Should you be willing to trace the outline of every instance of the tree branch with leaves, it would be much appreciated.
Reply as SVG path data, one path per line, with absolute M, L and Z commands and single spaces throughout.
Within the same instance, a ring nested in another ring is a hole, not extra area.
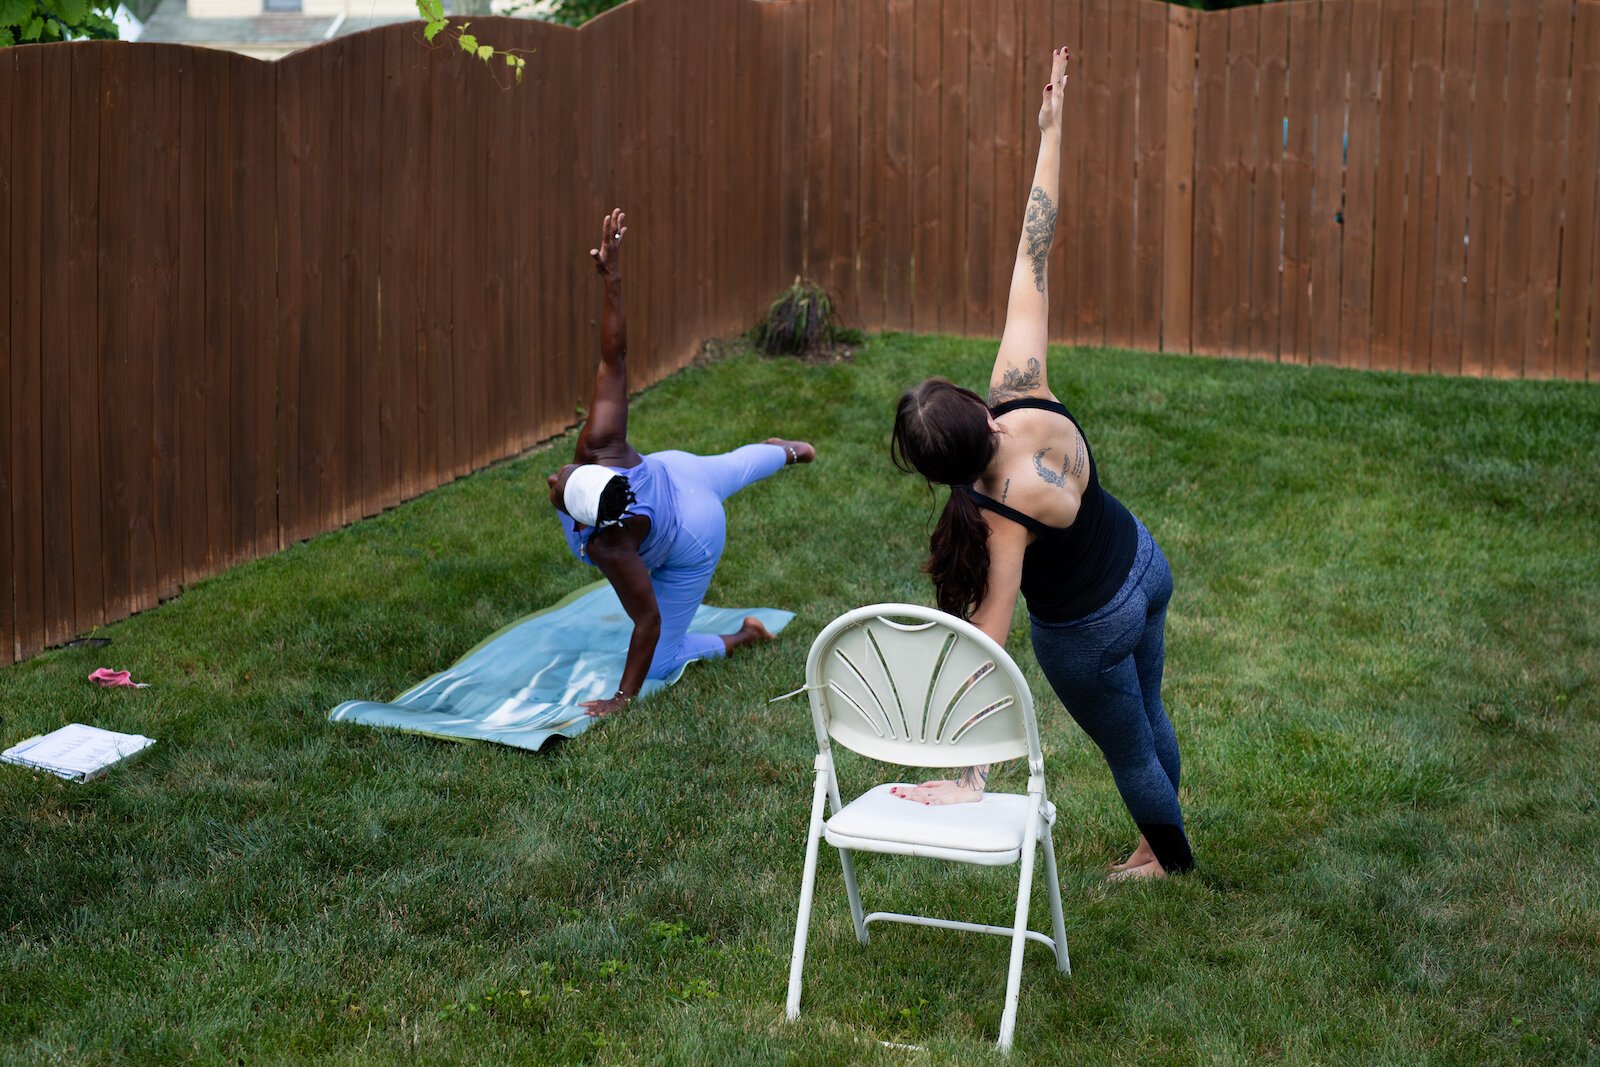
M 502 50 L 486 43 L 480 42 L 476 35 L 469 33 L 470 22 L 462 22 L 453 25 L 443 10 L 443 0 L 416 0 L 416 6 L 425 23 L 424 36 L 429 43 L 434 43 L 440 34 L 453 35 L 457 43 L 462 50 L 488 64 L 497 57 L 502 58 L 506 67 L 514 75 L 515 81 L 520 83 L 523 78 L 526 60 L 514 50 Z

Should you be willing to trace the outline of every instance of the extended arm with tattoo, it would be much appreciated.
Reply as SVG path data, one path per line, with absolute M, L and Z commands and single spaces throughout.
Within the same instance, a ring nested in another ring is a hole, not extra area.
M 1040 114 L 1041 139 L 1033 180 L 1026 202 L 1011 282 L 1005 327 L 991 380 L 989 402 L 993 405 L 1022 396 L 1048 395 L 1045 364 L 1048 338 L 1048 261 L 1058 220 L 1062 130 L 1061 126 L 1062 106 L 1068 56 L 1065 48 L 1053 53 L 1051 80 L 1045 91 Z

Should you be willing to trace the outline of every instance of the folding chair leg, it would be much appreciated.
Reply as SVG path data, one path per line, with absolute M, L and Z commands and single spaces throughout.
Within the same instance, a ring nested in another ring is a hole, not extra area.
M 869 936 L 864 916 L 864 911 L 854 873 L 852 852 L 841 848 L 839 851 L 844 880 L 858 943 L 865 944 L 869 943 Z
M 804 868 L 790 972 L 786 1011 L 787 1019 L 792 1021 L 798 1017 L 801 997 L 803 968 L 809 924 L 813 904 L 819 847 L 822 836 L 824 809 L 827 796 L 826 771 L 819 767 L 817 773 Z
M 1036 793 L 1030 797 L 1030 808 L 1020 861 L 1019 889 L 1016 909 L 1005 1004 L 1001 1021 L 998 1048 L 1009 1052 L 1014 1034 L 1019 998 L 1024 949 L 1028 927 L 1029 905 L 1042 798 Z
M 1043 819 L 1043 843 L 1046 859 L 1046 872 L 1049 900 L 1052 913 L 1053 935 L 1059 972 L 1070 975 L 1071 971 L 1069 951 L 1064 926 L 1064 921 L 1056 860 L 1049 822 Z

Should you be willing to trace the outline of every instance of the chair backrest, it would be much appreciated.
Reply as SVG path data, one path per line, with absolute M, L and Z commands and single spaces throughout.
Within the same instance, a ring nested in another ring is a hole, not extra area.
M 814 640 L 807 660 L 806 679 L 819 747 L 826 750 L 829 738 L 869 758 L 908 766 L 947 767 L 981 764 L 1026 757 L 1036 764 L 1042 759 L 1031 693 L 1019 668 L 1005 650 L 972 624 L 934 608 L 889 602 L 855 609 L 832 621 Z

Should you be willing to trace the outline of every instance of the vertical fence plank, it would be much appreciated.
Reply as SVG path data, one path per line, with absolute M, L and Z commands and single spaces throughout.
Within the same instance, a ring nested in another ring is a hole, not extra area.
M 1411 85 L 1407 142 L 1408 150 L 1405 260 L 1403 268 L 1401 368 L 1409 372 L 1426 371 L 1431 358 L 1432 292 L 1435 274 L 1439 182 L 1438 165 L 1440 146 L 1441 72 L 1444 43 L 1444 0 L 1416 0 L 1414 10 Z
M 279 342 L 277 349 L 279 400 L 277 415 L 278 465 L 282 544 L 287 545 L 303 540 L 314 521 L 307 513 L 306 455 L 311 449 L 301 410 L 314 384 L 306 379 L 302 350 L 308 328 L 307 307 L 320 280 L 320 263 L 314 264 L 316 222 L 306 219 L 312 206 L 303 203 L 304 174 L 317 160 L 303 126 L 307 55 L 302 54 L 279 63 L 277 100 L 278 174 L 276 183 L 277 217 L 283 221 L 278 237 L 278 256 L 280 261 L 300 268 L 278 272 L 276 296 Z
M 1382 73 L 1380 65 L 1381 0 L 1351 0 L 1348 121 L 1342 235 L 1340 305 L 1337 346 L 1339 361 L 1346 367 L 1366 368 L 1370 363 L 1374 229 L 1374 197 L 1376 184 L 1378 107 Z
M 1082 221 L 1092 206 L 1084 203 L 1082 179 L 1089 165 L 1085 160 L 1093 148 L 1087 128 L 1089 53 L 1094 48 L 1084 34 L 1083 0 L 1058 0 L 1037 16 L 1038 35 L 1046 38 L 1043 49 L 1036 44 L 1024 78 L 1029 100 L 1040 101 L 1050 68 L 1039 58 L 1064 45 L 1070 49 L 1069 75 L 1063 104 L 1057 235 L 1052 248 L 1054 260 L 1050 270 L 1049 336 L 1060 342 L 1078 344 L 1077 318 L 1078 292 L 1089 254 L 1082 242 Z M 1029 163 L 1036 164 L 1039 140 L 1034 122 Z
M 73 91 L 69 47 L 41 49 L 42 107 L 30 117 L 39 128 L 40 146 L 38 201 L 38 264 L 40 305 L 38 335 L 40 425 L 39 454 L 33 459 L 40 469 L 40 509 L 43 574 L 44 643 L 48 646 L 64 643 L 77 633 L 74 579 L 70 408 L 73 390 L 68 359 L 69 322 L 76 309 L 71 299 L 69 237 L 71 128 L 55 116 L 70 114 Z
M 1467 267 L 1467 208 L 1472 122 L 1473 60 L 1476 18 L 1470 5 L 1449 5 L 1445 13 L 1445 35 L 1441 79 L 1439 172 L 1439 198 L 1435 226 L 1435 252 L 1433 278 L 1430 367 L 1439 373 L 1457 373 L 1461 369 L 1465 274 Z
M 881 4 L 852 5 L 858 12 L 857 54 L 859 58 L 858 151 L 859 216 L 852 251 L 859 255 L 856 316 L 863 329 L 881 330 L 885 319 L 885 284 L 888 258 L 893 254 L 888 249 L 885 216 L 888 208 L 886 184 L 887 164 L 888 55 L 887 12 Z
M 185 72 L 179 87 L 179 122 L 177 148 L 179 154 L 178 251 L 175 291 L 177 312 L 174 352 L 177 368 L 170 406 L 176 418 L 177 467 L 180 473 L 174 579 L 185 586 L 207 574 L 209 473 L 207 459 L 213 449 L 207 423 L 206 385 L 210 369 L 207 357 L 208 298 L 207 246 L 209 145 L 213 142 L 209 108 L 217 89 L 216 66 L 203 51 L 186 55 Z
M 1233 198 L 1229 187 L 1227 125 L 1228 88 L 1227 81 L 1229 15 L 1201 16 L 1198 37 L 1198 65 L 1194 90 L 1196 105 L 1195 191 L 1194 352 L 1211 355 L 1224 353 L 1233 335 L 1230 284 L 1237 261 L 1229 250 L 1236 247 L 1239 237 L 1231 227 L 1230 205 Z
M 1535 79 L 1528 70 L 1536 63 L 1539 14 L 1536 3 L 1520 0 L 1509 5 L 1508 56 L 1506 87 L 1506 116 L 1499 224 L 1498 258 L 1494 286 L 1494 357 L 1489 371 L 1497 377 L 1521 377 L 1527 345 L 1532 169 Z
M 1135 192 L 1137 137 L 1138 40 L 1137 5 L 1119 5 L 1109 12 L 1107 51 L 1109 62 L 1106 82 L 1109 124 L 1107 143 L 1109 154 L 1107 192 L 1104 211 L 1107 233 L 1105 269 L 1107 283 L 1104 309 L 1106 345 L 1126 348 L 1132 343 L 1133 329 L 1132 317 L 1135 282 Z
M 883 189 L 885 248 L 885 311 L 883 325 L 888 329 L 905 330 L 912 327 L 916 217 L 913 211 L 914 189 L 921 179 L 913 167 L 916 150 L 916 68 L 915 55 L 916 21 L 912 0 L 887 0 L 884 27 L 886 58 Z
M 10 273 L 7 297 L 10 307 L 10 408 L 6 418 L 9 425 L 12 546 L 8 560 L 13 576 L 14 620 L 18 658 L 27 658 L 45 646 L 45 610 L 42 477 L 40 459 L 43 442 L 41 378 L 41 246 L 43 159 L 41 119 L 44 61 L 51 57 L 45 46 L 7 50 L 6 57 L 15 56 L 15 84 L 4 105 L 12 129 Z
M 1225 123 L 1227 149 L 1224 169 L 1228 194 L 1223 201 L 1228 251 L 1217 264 L 1221 276 L 1224 330 L 1220 340 L 1223 352 L 1238 355 L 1253 355 L 1250 346 L 1251 326 L 1252 264 L 1261 253 L 1253 228 L 1259 146 L 1255 125 L 1261 8 L 1249 7 L 1228 12 L 1227 113 Z
M 1159 350 L 1162 292 L 1164 182 L 1167 153 L 1166 103 L 1167 55 L 1166 13 L 1159 4 L 1137 4 L 1138 104 L 1136 217 L 1135 222 L 1135 281 L 1131 301 L 1133 330 L 1130 345 L 1141 350 Z
M 966 147 L 964 225 L 967 236 L 962 254 L 965 283 L 964 332 L 973 336 L 991 335 L 997 294 L 1005 287 L 996 283 L 994 267 L 995 245 L 1003 242 L 1002 210 L 996 198 L 995 175 L 997 145 L 996 126 L 1010 117 L 998 114 L 995 80 L 995 3 L 991 0 L 976 0 L 969 7 L 967 62 L 968 93 L 963 141 Z
M 74 392 L 67 415 L 70 421 L 72 482 L 71 523 L 76 628 L 80 631 L 105 622 L 105 602 L 102 563 L 100 436 L 97 399 L 99 394 L 96 337 L 98 214 L 100 49 L 77 46 L 71 54 L 71 137 L 67 240 L 69 249 L 68 284 L 75 305 L 69 318 L 65 353 Z M 4 662 L 10 646 L 0 647 L 0 662 Z M 0 513 L 6 508 L 5 493 L 0 490 Z M 6 347 L 4 330 L 0 330 L 0 348 Z M 0 535 L 0 552 L 10 555 Z M 5 86 L 0 82 L 0 99 L 6 98 Z M 0 624 L 0 644 L 4 643 L 4 627 Z M 0 291 L 6 291 L 5 279 L 0 277 Z M 4 215 L 5 205 L 0 200 L 0 216 Z M 0 59 L 0 72 L 9 66 Z M 0 236 L 0 251 L 7 246 Z M 0 323 L 6 312 L 0 307 Z
M 1167 155 L 1164 213 L 1165 240 L 1163 275 L 1162 351 L 1188 352 L 1193 350 L 1192 325 L 1193 276 L 1195 123 L 1194 86 L 1198 15 L 1194 11 L 1173 7 L 1168 10 Z
M 179 446 L 178 405 L 172 402 L 177 395 L 181 356 L 175 351 L 179 332 L 177 288 L 180 270 L 179 212 L 184 208 L 168 190 L 181 190 L 185 151 L 180 142 L 181 83 L 192 77 L 192 58 L 186 49 L 162 49 L 150 71 L 152 140 L 144 146 L 160 170 L 160 185 L 145 205 L 154 230 L 153 295 L 149 349 L 150 379 L 142 384 L 148 397 L 151 458 L 151 580 L 146 608 L 177 593 L 182 566 L 179 500 L 182 489 Z
M 1555 370 L 1559 377 L 1575 380 L 1600 378 L 1596 347 L 1600 347 L 1600 4 L 1584 3 L 1575 8 L 1572 105 L 1563 212 L 1564 223 L 1560 270 L 1560 319 L 1558 327 Z
M 97 403 L 101 432 L 103 563 L 107 620 L 127 616 L 133 608 L 133 581 L 129 534 L 128 465 L 139 460 L 131 454 L 124 437 L 122 393 L 129 378 L 124 367 L 130 334 L 128 318 L 131 271 L 126 259 L 131 225 L 129 184 L 137 162 L 133 160 L 129 135 L 133 113 L 129 99 L 132 50 L 102 51 L 98 198 L 101 206 L 97 298 L 97 361 L 99 366 Z
M 1107 308 L 1110 295 L 1109 251 L 1112 233 L 1108 218 L 1111 164 L 1115 148 L 1111 132 L 1113 67 L 1110 0 L 1084 0 L 1082 18 L 1083 59 L 1079 70 L 1080 120 L 1087 142 L 1082 153 L 1083 161 L 1079 189 L 1083 207 L 1076 226 L 1079 265 L 1075 287 L 1074 338 L 1079 345 L 1101 346 L 1107 343 Z
M 1310 354 L 1312 218 L 1314 151 L 1315 83 L 1320 42 L 1319 18 L 1323 5 L 1320 0 L 1309 0 L 1290 7 L 1290 56 L 1288 68 L 1288 98 L 1284 123 L 1284 209 L 1283 262 L 1280 303 L 1284 317 L 1280 329 L 1280 361 L 1306 363 Z
M 969 7 L 984 0 L 944 0 L 942 25 L 940 118 L 943 182 L 939 195 L 939 211 L 946 239 L 942 261 L 934 265 L 938 297 L 938 330 L 959 335 L 966 331 L 965 258 L 968 244 L 965 207 L 967 199 L 967 116 L 970 87 L 968 81 L 968 58 L 971 46 L 968 21 Z
M 1379 369 L 1399 369 L 1403 359 L 1402 291 L 1405 229 L 1406 149 L 1408 133 L 1412 14 L 1411 0 L 1384 0 L 1381 47 L 1382 77 L 1379 113 L 1379 145 L 1375 200 L 1375 234 L 1373 291 L 1372 366 Z
M 238 116 L 278 112 L 278 67 L 233 60 L 236 107 L 235 194 L 242 216 L 238 224 L 238 248 L 229 252 L 236 260 L 234 302 L 229 319 L 232 332 L 230 372 L 232 417 L 230 438 L 233 498 L 230 508 L 235 529 L 235 556 L 254 558 L 284 545 L 279 474 L 284 464 L 277 450 L 277 420 L 278 375 L 285 343 L 275 311 L 279 256 L 276 208 L 279 173 L 277 131 L 268 123 L 238 121 Z
M 1346 159 L 1350 22 L 1350 0 L 1329 0 L 1323 3 L 1319 26 L 1320 44 L 1317 55 L 1313 182 L 1310 224 L 1311 249 L 1309 358 L 1312 362 L 1328 364 L 1338 361 L 1340 326 Z
M 1504 87 L 1507 65 L 1507 0 L 1480 0 L 1477 20 L 1473 86 L 1471 157 L 1469 164 L 1467 262 L 1464 303 L 1462 372 L 1471 375 L 1487 374 L 1495 360 L 1493 315 L 1500 226 L 1504 107 Z
M 339 100 L 345 113 L 346 141 L 350 161 L 345 228 L 349 240 L 344 259 L 345 330 L 349 339 L 347 365 L 351 370 L 345 394 L 344 442 L 346 482 L 344 514 L 348 523 L 375 513 L 380 506 L 379 401 L 384 385 L 377 359 L 377 309 L 376 284 L 380 267 L 376 210 L 381 191 L 382 79 L 382 40 L 378 34 L 358 34 L 340 48 L 348 57 Z M 486 138 L 485 151 L 502 152 L 498 139 Z M 489 227 L 489 233 L 498 240 L 504 233 L 504 227 Z M 499 279 L 492 274 L 488 282 L 492 287 Z M 503 422 L 496 421 L 493 428 L 503 430 Z M 503 411 L 497 403 L 491 411 Z
M 1024 122 L 1036 124 L 1036 112 L 1025 106 L 1021 78 L 1024 56 L 1021 51 L 1023 18 L 1022 0 L 996 0 L 994 85 L 996 89 L 994 108 L 995 133 L 993 227 L 984 242 L 989 254 L 989 273 L 993 286 L 986 332 L 997 337 L 1003 332 L 1009 298 L 1009 285 L 1017 249 L 1006 220 L 1020 218 L 1020 209 L 1031 189 L 1031 172 L 1024 176 L 1023 143 Z
M 414 81 L 407 76 L 409 66 L 417 62 L 408 42 L 391 28 L 380 31 L 383 46 L 382 63 L 381 143 L 387 165 L 380 169 L 377 197 L 382 224 L 377 273 L 380 311 L 377 354 L 381 382 L 374 399 L 378 411 L 382 506 L 389 507 L 416 494 L 416 366 L 415 345 L 417 224 L 396 221 L 417 219 L 421 156 L 415 151 L 396 152 L 394 146 L 424 143 L 419 129 L 427 114 L 414 97 Z
M 1271 361 L 1279 357 L 1283 223 L 1283 167 L 1289 39 L 1288 7 L 1274 3 L 1260 8 L 1258 28 L 1258 88 L 1252 120 L 1256 160 L 1251 232 L 1252 238 L 1249 327 L 1246 354 Z
M 0 500 L 0 666 L 20 658 L 14 621 L 15 591 L 19 568 L 12 537 L 13 509 L 10 451 L 13 445 L 8 431 L 0 437 Z M 11 219 L 13 200 L 13 174 L 17 159 L 13 145 L 11 108 L 0 104 L 0 294 L 12 294 L 11 257 Z M 0 411 L 9 426 L 15 424 L 11 406 L 10 367 L 12 354 L 11 312 L 12 300 L 0 298 Z M 21 49 L 0 49 L 0 101 L 12 101 L 15 95 L 15 58 Z
M 1574 0 L 1543 0 L 1541 7 L 1533 129 L 1534 142 L 1530 196 L 1530 263 L 1525 376 L 1547 378 L 1554 374 L 1559 303 L 1558 272 L 1561 229 L 1561 199 L 1568 138 L 1568 97 L 1572 56 Z
M 833 118 L 834 6 L 842 0 L 813 0 L 805 6 L 807 18 L 806 111 L 806 144 L 805 241 L 804 270 L 808 277 L 826 288 L 831 287 L 830 213 L 830 180 L 833 150 Z M 928 20 L 936 29 L 938 20 Z
M 233 312 L 240 283 L 239 263 L 242 258 L 236 233 L 237 221 L 245 216 L 245 209 L 236 202 L 237 172 L 236 147 L 240 139 L 238 114 L 242 93 L 226 56 L 215 52 L 202 57 L 199 68 L 205 74 L 209 137 L 204 164 L 204 255 L 208 290 L 214 298 L 204 301 L 201 369 L 192 382 L 194 413 L 185 423 L 202 432 L 189 435 L 199 446 L 199 455 L 185 454 L 193 470 L 204 470 L 204 535 L 188 546 L 204 573 L 212 573 L 233 561 L 239 543 L 233 508 L 233 457 L 236 450 L 232 430 L 236 391 L 232 381 Z M 275 220 L 277 204 L 253 206 Z M 276 359 L 276 352 L 269 350 L 256 358 Z

